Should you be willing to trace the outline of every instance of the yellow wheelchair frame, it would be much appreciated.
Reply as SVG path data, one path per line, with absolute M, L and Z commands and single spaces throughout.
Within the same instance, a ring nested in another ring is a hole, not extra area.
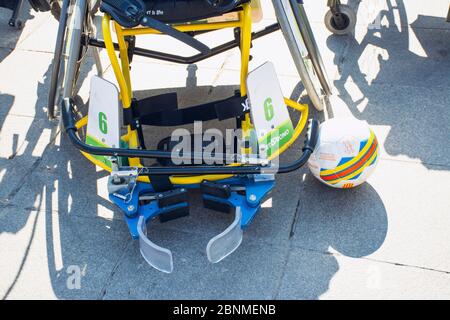
M 275 186 L 275 174 L 292 172 L 305 165 L 314 150 L 319 134 L 319 123 L 314 118 L 310 121 L 301 153 L 295 161 L 280 165 L 274 161 L 294 143 L 305 129 L 308 119 L 308 106 L 286 98 L 284 102 L 289 107 L 301 113 L 290 140 L 266 159 L 256 154 L 250 143 L 233 154 L 215 154 L 216 158 L 233 159 L 229 165 L 207 165 L 203 152 L 194 152 L 190 157 L 203 161 L 196 165 L 174 165 L 144 166 L 141 160 L 147 158 L 172 160 L 172 152 L 159 149 L 153 150 L 145 148 L 142 125 L 175 125 L 190 123 L 177 120 L 172 113 L 172 98 L 167 98 L 167 103 L 155 102 L 162 109 L 169 109 L 167 116 L 172 122 L 158 122 L 160 115 L 151 112 L 143 115 L 142 122 L 138 122 L 140 109 L 139 102 L 146 107 L 153 104 L 133 98 L 130 64 L 132 54 L 179 63 L 194 63 L 239 46 L 241 53 L 240 86 L 239 94 L 232 97 L 237 103 L 222 104 L 226 114 L 223 118 L 215 108 L 217 119 L 238 119 L 244 142 L 250 142 L 255 129 L 247 109 L 243 110 L 241 106 L 247 95 L 246 83 L 249 70 L 251 41 L 281 29 L 287 41 L 292 40 L 291 28 L 286 14 L 276 17 L 281 21 L 256 32 L 252 32 L 252 10 L 249 0 L 236 7 L 237 17 L 234 21 L 178 24 L 172 26 L 183 38 L 188 32 L 191 37 L 199 33 L 231 28 L 235 29 L 235 38 L 231 41 L 209 49 L 191 57 L 183 57 L 134 47 L 135 36 L 164 33 L 165 25 L 158 32 L 158 23 L 152 24 L 154 28 L 142 27 L 127 28 L 122 25 L 134 26 L 142 24 L 129 23 L 121 18 L 122 10 L 127 13 L 129 9 L 104 7 L 102 22 L 104 41 L 89 37 L 89 32 L 76 34 L 77 38 L 68 36 L 72 40 L 69 78 L 73 78 L 80 61 L 73 53 L 78 51 L 81 46 L 101 47 L 106 49 L 119 89 L 119 97 L 127 131 L 121 138 L 128 147 L 109 147 L 93 145 L 85 142 L 79 130 L 87 126 L 89 114 L 75 122 L 76 98 L 70 91 L 74 85 L 68 80 L 63 87 L 67 93 L 62 95 L 61 114 L 66 134 L 72 143 L 94 164 L 110 172 L 107 183 L 109 199 L 121 209 L 132 237 L 139 240 L 140 251 L 145 260 L 156 269 L 169 273 L 173 271 L 173 260 L 171 251 L 152 242 L 148 237 L 147 223 L 158 217 L 162 223 L 189 215 L 188 189 L 200 189 L 205 208 L 229 213 L 234 211 L 234 220 L 224 231 L 209 240 L 206 249 L 207 257 L 210 262 L 217 263 L 237 249 L 242 242 L 243 232 L 259 211 L 263 202 Z M 218 106 L 226 100 L 191 107 L 190 111 L 200 108 L 201 112 Z M 306 74 L 304 60 L 296 64 L 303 82 Z M 78 13 L 87 12 L 85 0 L 77 0 Z M 55 48 L 55 57 L 61 60 L 62 45 Z M 59 69 L 58 59 L 52 74 L 57 81 Z M 65 31 L 66 21 L 60 20 L 60 31 Z M 49 96 L 54 97 L 57 86 L 52 85 Z M 295 10 L 299 4 L 294 0 L 288 0 Z M 297 17 L 307 24 L 307 18 L 301 14 Z M 305 60 L 297 55 L 301 50 L 297 48 L 293 57 Z M 280 3 L 274 0 L 274 7 L 280 11 Z M 65 0 L 63 8 L 67 10 L 69 0 Z M 113 28 L 118 42 L 113 42 Z M 124 165 L 120 159 L 127 159 L 128 164 Z M 107 161 L 101 161 L 102 157 L 109 157 Z M 311 34 L 309 44 L 313 43 Z M 214 119 L 207 116 L 202 119 Z
M 102 29 L 107 53 L 119 87 L 120 98 L 123 108 L 130 108 L 133 95 L 131 83 L 130 66 L 130 62 L 128 56 L 128 44 L 124 37 L 151 34 L 160 34 L 159 31 L 149 28 L 144 27 L 134 28 L 124 28 L 116 22 L 112 20 L 108 14 L 104 14 L 102 20 Z M 177 25 L 173 27 L 182 32 L 213 31 L 228 28 L 240 28 L 240 33 L 241 65 L 240 76 L 240 91 L 242 96 L 247 96 L 246 79 L 249 71 L 250 51 L 252 36 L 252 21 L 251 8 L 250 4 L 244 4 L 241 11 L 238 12 L 238 19 L 234 21 Z M 308 106 L 289 99 L 285 98 L 286 105 L 293 109 L 301 112 L 301 116 L 294 130 L 294 134 L 288 143 L 287 143 L 275 153 L 270 156 L 269 160 L 276 158 L 294 143 L 299 137 L 306 125 L 308 117 Z M 185 176 L 170 176 L 171 183 L 175 185 L 183 185 L 198 184 L 205 180 L 211 181 L 227 179 L 233 176 L 229 174 Z M 135 131 L 128 125 L 127 132 L 122 138 L 128 145 L 132 149 L 139 147 L 139 142 L 136 130 Z M 108 171 L 112 170 L 111 168 L 87 152 L 81 151 L 85 157 L 98 166 Z M 248 136 L 252 125 L 249 114 L 246 114 L 242 124 L 244 136 Z M 111 23 L 114 27 L 118 43 L 120 59 L 117 56 L 112 36 Z M 143 167 L 139 158 L 129 158 L 129 165 L 135 167 Z M 76 123 L 77 130 L 87 125 L 88 116 L 86 116 Z M 151 182 L 148 176 L 140 176 L 138 180 L 144 182 Z M 230 166 L 236 166 L 241 165 L 240 163 L 235 163 Z

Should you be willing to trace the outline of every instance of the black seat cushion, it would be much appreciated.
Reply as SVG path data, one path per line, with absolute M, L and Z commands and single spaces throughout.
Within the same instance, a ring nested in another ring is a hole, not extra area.
M 205 19 L 211 17 L 221 15 L 234 9 L 240 5 L 251 0 L 143 0 L 146 6 L 147 14 L 162 22 L 169 23 L 181 23 Z

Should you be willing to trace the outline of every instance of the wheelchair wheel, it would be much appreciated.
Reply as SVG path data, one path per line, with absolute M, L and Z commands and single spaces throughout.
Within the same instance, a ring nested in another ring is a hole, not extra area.
M 14 24 L 14 27 L 19 30 L 23 29 L 24 25 L 25 24 L 21 21 L 23 20 L 17 19 Z
M 330 9 L 326 14 L 324 19 L 325 25 L 328 30 L 334 34 L 339 35 L 343 35 L 350 34 L 354 29 L 356 24 L 356 20 L 357 20 L 355 11 L 349 5 L 339 4 L 338 11 L 334 12 Z
M 61 13 L 63 5 L 64 0 L 50 0 L 50 9 L 51 13 L 55 19 L 59 21 L 61 16 Z M 91 0 L 91 10 L 92 12 L 96 12 L 98 9 L 100 5 L 100 0 Z
M 59 99 L 61 86 L 62 84 L 60 80 L 61 67 L 63 52 L 66 43 L 65 39 L 67 26 L 67 18 L 68 7 L 70 4 L 70 0 L 64 0 L 60 11 L 58 15 L 59 24 L 55 46 L 54 55 L 52 65 L 52 71 L 49 92 L 47 104 L 48 112 L 48 118 L 55 118 L 55 106 L 58 102 Z M 60 18 L 62 12 L 62 20 Z
M 61 16 L 62 6 L 63 1 L 61 0 L 51 0 L 50 3 L 50 9 L 51 13 L 55 19 L 59 21 Z
M 48 99 L 48 116 L 51 118 L 55 117 L 55 107 L 59 105 L 64 98 L 70 98 L 76 96 L 79 89 L 79 79 L 80 69 L 87 54 L 88 46 L 82 42 L 82 34 L 86 35 L 92 30 L 90 17 L 88 13 L 90 8 L 87 0 L 62 0 L 58 33 L 55 49 L 50 87 Z M 68 8 L 71 4 L 74 7 L 69 15 Z
M 48 0 L 29 0 L 28 2 L 35 12 L 45 12 L 50 10 L 50 4 Z
M 302 82 L 314 107 L 320 111 L 324 109 L 324 103 L 326 99 L 331 93 L 331 87 L 327 78 L 321 57 L 305 12 L 302 4 L 300 4 L 295 0 L 272 0 L 277 18 L 300 76 Z

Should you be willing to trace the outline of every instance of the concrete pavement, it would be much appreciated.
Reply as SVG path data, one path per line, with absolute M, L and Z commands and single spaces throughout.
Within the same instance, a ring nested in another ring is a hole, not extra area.
M 152 240 L 173 250 L 175 269 L 171 275 L 163 274 L 148 266 L 139 254 L 138 243 L 131 240 L 121 214 L 108 200 L 106 188 L 107 175 L 93 166 L 58 133 L 58 124 L 46 119 L 46 102 L 57 23 L 49 14 L 30 12 L 24 30 L 18 31 L 7 26 L 9 11 L 0 9 L 0 295 L 4 299 L 162 299 L 343 299 L 347 298 L 450 299 L 450 23 L 444 22 L 448 7 L 447 0 L 420 1 L 381 0 L 377 1 L 349 1 L 358 11 L 358 23 L 354 37 L 336 37 L 327 32 L 322 20 L 326 10 L 325 1 L 306 1 L 306 6 L 329 76 L 336 89 L 328 116 L 352 115 L 368 122 L 374 128 L 381 146 L 381 159 L 377 169 L 367 183 L 353 190 L 333 190 L 319 183 L 306 168 L 277 178 L 277 187 L 249 229 L 240 248 L 220 263 L 213 265 L 207 261 L 205 250 L 208 240 L 227 226 L 231 217 L 204 209 L 197 193 L 191 195 L 191 216 L 165 224 L 152 223 Z M 134 89 L 149 94 L 168 88 L 177 89 L 183 105 L 223 97 L 233 92 L 239 80 L 239 52 L 234 50 L 197 64 L 195 68 L 136 57 L 132 69 Z M 251 69 L 268 60 L 274 61 L 285 96 L 305 99 L 297 74 L 280 32 L 254 42 Z M 155 43 L 150 36 L 137 44 L 168 49 L 172 44 L 167 38 Z M 264 0 L 265 18 L 256 28 L 274 20 L 270 1 Z M 209 43 L 222 42 L 229 33 L 220 31 L 219 36 L 204 35 Z M 291 160 L 300 151 L 296 146 L 284 156 Z M 107 78 L 114 79 L 103 52 Z M 78 284 L 71 275 L 82 275 Z M 152 132 L 163 138 L 167 133 Z

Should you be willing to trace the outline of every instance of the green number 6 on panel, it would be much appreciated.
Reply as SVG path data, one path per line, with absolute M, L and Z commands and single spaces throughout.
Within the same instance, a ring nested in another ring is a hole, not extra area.
M 274 115 L 274 111 L 272 101 L 272 100 L 270 97 L 266 99 L 264 103 L 264 109 L 265 117 L 266 121 L 269 121 L 273 119 Z
M 99 121 L 99 128 L 100 130 L 103 134 L 107 134 L 108 130 L 107 122 L 107 118 L 105 114 L 106 113 L 100 112 L 99 113 L 98 117 Z

